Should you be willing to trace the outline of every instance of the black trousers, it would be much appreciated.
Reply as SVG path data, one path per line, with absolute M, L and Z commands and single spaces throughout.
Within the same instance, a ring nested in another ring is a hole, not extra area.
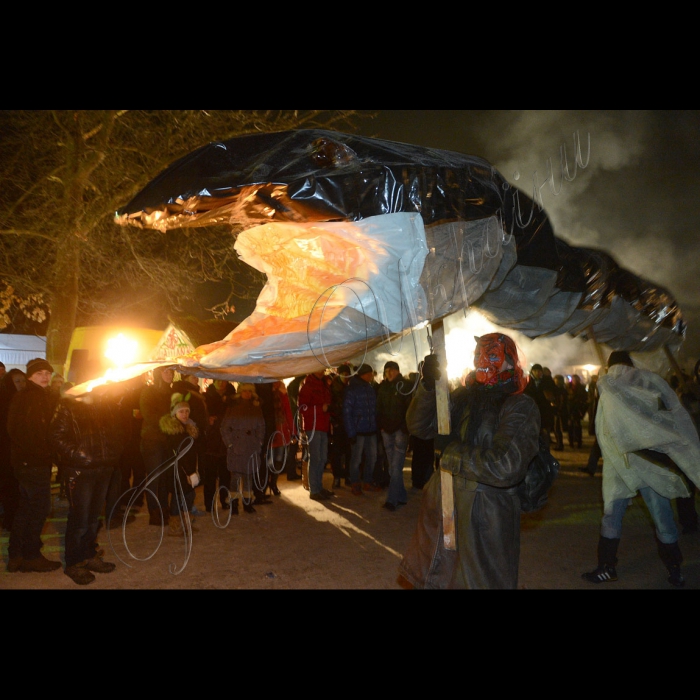
M 231 472 L 228 471 L 226 454 L 221 455 L 205 454 L 203 457 L 203 490 L 205 506 L 207 511 L 211 511 L 213 507 L 213 502 L 218 488 L 220 506 L 224 506 L 228 495 L 226 490 L 221 489 L 222 486 L 230 490 L 231 478 Z
M 42 545 L 41 534 L 46 520 L 51 510 L 51 461 L 45 464 L 29 466 L 25 464 L 20 466 L 16 465 L 14 471 L 19 484 L 19 499 L 12 527 L 8 548 L 9 558 L 18 558 L 29 560 L 38 558 L 41 552 Z
M 410 436 L 410 442 L 412 449 L 411 472 L 412 485 L 416 488 L 422 489 L 433 474 L 435 461 L 434 448 L 434 440 L 427 440 L 421 439 L 415 436 Z
M 331 465 L 334 478 L 349 478 L 349 469 L 351 453 L 351 446 L 344 429 L 334 427 L 333 435 L 331 436 L 329 448 L 329 460 Z

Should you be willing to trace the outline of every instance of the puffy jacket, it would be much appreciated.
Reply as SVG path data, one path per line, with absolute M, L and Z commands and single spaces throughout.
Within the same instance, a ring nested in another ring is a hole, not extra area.
M 49 433 L 52 450 L 65 466 L 81 469 L 87 469 L 108 465 L 116 465 L 126 444 L 126 437 L 118 411 L 118 402 L 112 398 L 106 397 L 96 399 L 91 396 L 84 399 L 63 398 L 59 403 L 50 426 Z
M 373 386 L 357 376 L 352 376 L 348 383 L 343 404 L 343 421 L 348 438 L 352 439 L 358 435 L 367 435 L 376 433 L 377 427 L 376 407 L 377 403 L 376 392 Z

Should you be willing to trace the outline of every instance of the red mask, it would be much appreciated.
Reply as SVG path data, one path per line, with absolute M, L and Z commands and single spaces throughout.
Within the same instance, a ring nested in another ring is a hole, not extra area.
M 488 385 L 494 384 L 498 381 L 499 375 L 502 370 L 506 358 L 505 335 L 498 333 L 494 333 L 475 338 L 477 342 L 474 358 L 475 372 L 475 378 L 477 383 Z

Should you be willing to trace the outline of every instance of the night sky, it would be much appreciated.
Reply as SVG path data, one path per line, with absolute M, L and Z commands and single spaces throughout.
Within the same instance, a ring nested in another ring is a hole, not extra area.
M 532 196 L 534 186 L 539 188 L 556 236 L 571 245 L 601 249 L 613 256 L 621 267 L 668 290 L 676 298 L 688 327 L 679 358 L 683 368 L 692 367 L 700 355 L 700 200 L 698 168 L 700 161 L 700 111 L 641 110 L 637 111 L 425 110 L 378 110 L 376 118 L 360 122 L 359 134 L 464 153 L 485 158 L 512 184 Z M 564 346 L 574 354 L 583 341 L 562 336 L 557 343 L 540 338 L 528 352 L 543 355 L 530 361 L 547 361 L 550 350 L 562 353 Z M 565 147 L 573 176 L 575 133 L 580 138 L 584 168 L 578 168 L 571 182 L 561 178 L 561 151 Z M 552 164 L 556 194 L 545 184 Z

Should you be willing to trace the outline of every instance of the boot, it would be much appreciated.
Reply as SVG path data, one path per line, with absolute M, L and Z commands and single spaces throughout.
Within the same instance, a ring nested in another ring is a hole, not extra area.
M 232 500 L 230 504 L 231 514 L 234 515 L 238 515 L 239 513 L 239 502 L 237 498 Z
M 161 526 L 161 524 L 168 525 L 169 517 L 166 513 L 162 513 L 158 508 L 149 510 L 149 525 Z
M 278 470 L 278 473 L 271 472 L 269 478 L 269 484 L 271 492 L 276 496 L 280 496 L 281 492 L 277 486 L 277 482 L 279 471 L 281 471 L 282 462 L 275 462 L 275 470 Z
M 685 586 L 685 579 L 681 576 L 680 566 L 683 560 L 682 554 L 679 547 L 678 542 L 667 544 L 660 542 L 657 538 L 657 547 L 660 558 L 666 567 L 669 573 L 668 582 L 672 585 L 679 588 Z
M 28 559 L 23 559 L 20 565 L 19 571 L 24 572 L 50 572 L 61 568 L 62 566 L 60 562 L 49 560 L 40 553 L 37 558 L 26 560 Z
M 297 471 L 298 462 L 296 458 L 296 449 L 293 443 L 288 448 L 286 464 L 286 475 L 287 481 L 293 481 L 301 479 L 301 475 Z
M 168 535 L 173 536 L 180 537 L 184 537 L 184 531 L 182 523 L 178 516 L 174 516 L 170 518 L 169 523 Z
M 193 524 L 189 512 L 182 510 L 182 520 L 180 515 L 172 515 L 169 520 L 169 527 L 168 534 L 174 536 L 183 537 L 185 533 L 185 529 L 187 528 L 187 523 L 188 521 L 192 533 L 196 533 L 197 529 Z
M 618 581 L 616 571 L 617 558 L 616 556 L 620 538 L 613 539 L 600 536 L 598 546 L 598 566 L 594 571 L 582 574 L 582 578 L 587 581 L 593 583 L 611 582 Z

